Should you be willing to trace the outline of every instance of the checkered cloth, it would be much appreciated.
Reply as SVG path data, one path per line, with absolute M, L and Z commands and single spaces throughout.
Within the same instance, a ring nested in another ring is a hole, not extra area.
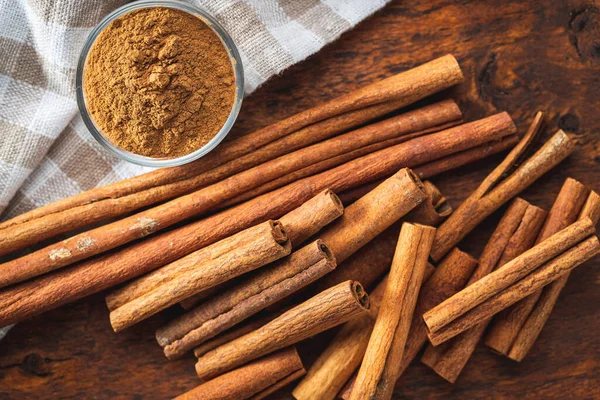
M 0 214 L 6 219 L 34 208 L 89 189 L 146 172 L 150 169 L 127 163 L 106 152 L 90 135 L 78 113 L 74 91 L 74 77 L 79 54 L 90 29 L 108 13 L 126 2 L 121 0 L 94 1 L 90 0 L 66 1 L 42 0 L 0 0 Z M 246 93 L 250 93 L 269 78 L 314 53 L 384 5 L 389 0 L 194 0 L 195 4 L 204 8 L 222 24 L 235 41 L 240 51 L 245 69 Z

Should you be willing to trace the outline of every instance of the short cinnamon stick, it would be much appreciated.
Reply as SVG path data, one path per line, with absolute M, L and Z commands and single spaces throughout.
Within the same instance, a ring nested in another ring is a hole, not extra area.
M 263 268 L 239 284 L 205 301 L 196 308 L 172 321 L 165 326 L 156 331 L 156 338 L 160 345 L 164 347 L 164 352 L 168 359 L 174 359 L 179 357 L 204 342 L 247 318 L 268 306 L 293 293 L 334 269 L 336 265 L 334 257 L 322 241 L 318 240 L 298 250 L 274 265 Z
M 404 143 L 360 158 L 333 169 L 299 181 L 222 212 L 121 249 L 62 271 L 0 291 L 0 325 L 7 325 L 57 307 L 128 280 L 180 258 L 192 252 L 270 218 L 277 218 L 298 206 L 326 188 L 339 192 L 389 175 L 408 164 L 421 165 L 433 160 L 462 151 L 513 131 L 514 127 L 509 118 L 501 118 L 499 126 L 486 123 L 468 124 Z
M 206 379 L 216 376 L 259 357 L 295 343 L 315 334 L 331 328 L 368 311 L 369 304 L 367 294 L 358 282 L 347 281 L 327 290 L 286 312 L 277 318 L 258 329 L 212 350 L 199 358 L 196 364 L 196 372 L 201 378 Z
M 325 289 L 347 280 L 357 280 L 368 288 L 388 270 L 392 261 L 400 229 L 400 224 L 396 223 L 371 241 L 332 272 L 315 283 L 311 288 L 317 293 Z M 424 187 L 428 197 L 404 217 L 401 221 L 408 221 L 425 225 L 435 226 L 451 213 L 451 206 L 446 202 L 445 198 L 434 185 L 429 182 L 424 182 Z
M 573 224 L 555 234 L 524 253 L 501 268 L 483 277 L 423 315 L 430 333 L 434 333 L 475 306 L 521 279 L 538 267 L 563 253 L 580 242 L 587 238 L 595 232 L 594 227 L 588 219 Z
M 394 386 L 399 374 L 399 366 L 403 353 L 428 257 L 435 233 L 435 228 L 419 225 L 404 223 L 401 230 L 385 291 L 365 355 L 357 376 L 356 382 L 350 398 L 355 400 L 369 398 L 391 399 Z
M 522 361 L 532 347 L 544 326 L 551 313 L 558 298 L 568 279 L 570 273 L 562 275 L 559 279 L 554 281 L 544 288 L 541 295 L 513 343 L 508 356 L 515 361 Z M 596 192 L 592 191 L 588 197 L 580 214 L 578 219 L 589 218 L 596 225 L 600 217 L 600 197 Z
M 374 115 L 379 116 L 409 104 L 461 82 L 464 78 L 456 59 L 450 55 L 446 55 L 423 65 L 372 84 L 300 113 L 222 146 L 198 162 L 179 167 L 160 170 L 98 189 L 55 203 L 6 223 L 2 227 L 10 226 L 82 205 L 109 198 L 115 198 L 199 174 L 221 165 L 225 162 L 237 159 L 291 133 L 321 121 L 353 111 L 388 102 L 393 102 L 392 107 Z M 333 126 L 340 124 L 338 120 Z M 307 137 L 315 136 L 307 133 Z M 283 145 L 284 150 L 290 148 Z
M 186 266 L 191 268 L 207 259 L 212 259 L 241 245 L 239 239 L 251 237 L 254 235 L 233 235 L 196 252 L 195 260 L 188 258 L 189 263 L 171 263 L 124 286 L 109 294 L 106 298 L 108 309 L 112 310 L 148 292 L 181 274 L 186 272 Z M 295 209 L 284 215 L 280 220 L 293 248 L 301 243 L 307 238 L 338 217 L 343 213 L 343 207 L 335 194 L 329 190 L 325 190 Z M 205 297 L 196 295 L 183 301 L 187 307 L 191 307 Z M 260 224 L 253 229 L 258 229 L 264 225 Z M 216 253 L 215 248 L 221 250 Z M 207 258 L 198 258 L 205 255 Z
M 438 260 L 460 241 L 477 225 L 506 202 L 533 183 L 536 179 L 555 166 L 574 150 L 575 144 L 564 132 L 559 131 L 543 145 L 541 149 L 525 161 L 511 174 L 505 178 L 504 177 L 509 170 L 521 157 L 535 137 L 541 124 L 542 113 L 538 113 L 531 127 L 521 141 L 509 154 L 505 159 L 482 183 L 469 198 L 463 202 L 453 214 L 438 229 L 431 256 L 434 260 Z
M 290 254 L 291 246 L 282 226 L 279 222 L 268 221 L 263 224 L 269 224 L 272 228 L 268 235 L 261 235 L 252 237 L 246 243 L 215 259 L 206 260 L 187 272 L 176 277 L 170 281 L 112 311 L 110 317 L 112 327 L 117 332 L 130 326 L 196 293 L 253 270 Z M 175 263 L 188 263 L 187 259 L 195 259 L 195 254 L 193 253 L 182 259 L 175 261 Z M 248 235 L 248 230 L 239 233 L 236 235 Z M 251 234 L 255 233 L 250 229 Z
M 425 200 L 427 196 L 421 183 L 409 169 L 403 169 L 385 181 L 346 209 L 344 215 L 324 230 L 320 237 L 332 251 L 338 263 L 342 262 L 359 249 Z
M 177 397 L 180 400 L 227 400 L 248 399 L 285 380 L 291 376 L 295 376 L 299 372 L 305 372 L 299 355 L 294 347 L 289 347 L 219 376 L 202 384 L 194 389 Z
M 513 201 L 501 220 L 485 247 L 476 270 L 469 280 L 469 285 L 518 256 L 533 245 L 547 214 L 545 211 L 528 203 L 524 200 L 518 198 Z M 449 382 L 454 383 L 468 361 L 490 321 L 485 321 L 443 344 L 435 347 L 430 344 L 420 360 Z
M 455 248 L 444 258 L 423 285 L 420 291 L 403 355 L 399 367 L 399 375 L 402 375 L 427 341 L 427 331 L 426 326 L 422 318 L 422 314 L 440 303 L 463 288 L 467 282 L 477 264 L 477 260 L 465 252 Z M 356 373 L 346 383 L 340 392 L 341 399 L 348 400 L 353 389 L 356 378 Z
M 541 231 L 537 237 L 536 243 L 541 242 L 576 221 L 578 215 L 589 193 L 588 189 L 581 183 L 571 178 L 566 179 L 552 207 Z M 524 323 L 534 307 L 542 291 L 540 291 L 526 298 L 495 316 L 486 338 L 486 345 L 490 347 L 501 354 L 508 355 L 511 347 Z
M 359 367 L 365 353 L 369 339 L 387 282 L 387 275 L 369 295 L 370 305 L 370 313 L 353 319 L 345 323 L 329 345 L 310 368 L 305 378 L 294 388 L 292 395 L 297 400 L 310 400 L 314 399 L 327 400 L 333 400 L 351 374 Z
M 433 333 L 429 334 L 430 341 L 435 345 L 439 344 L 473 327 L 489 318 L 493 315 L 562 276 L 591 258 L 600 252 L 600 243 L 597 237 L 593 235 L 546 263 L 527 276 L 511 286 L 491 297 L 486 301 L 478 305 L 449 324 Z M 500 268 L 497 272 L 503 270 Z

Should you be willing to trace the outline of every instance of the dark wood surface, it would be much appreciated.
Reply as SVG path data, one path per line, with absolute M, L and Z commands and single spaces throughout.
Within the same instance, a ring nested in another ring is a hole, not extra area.
M 396 1 L 313 57 L 272 80 L 245 101 L 237 133 L 247 132 L 372 81 L 406 69 L 446 53 L 452 53 L 460 60 L 467 82 L 447 94 L 458 100 L 469 121 L 503 110 L 509 111 L 522 133 L 536 110 L 547 110 L 549 123 L 544 138 L 558 128 L 574 133 L 581 146 L 575 154 L 525 192 L 522 197 L 548 209 L 564 180 L 569 175 L 596 189 L 600 189 L 600 3 L 592 1 L 461 1 Z M 198 385 L 191 358 L 168 363 L 152 336 L 155 328 L 170 318 L 166 312 L 117 335 L 111 331 L 103 295 L 99 294 L 20 324 L 0 343 L 0 398 L 22 399 L 37 398 L 159 399 L 172 397 Z M 600 259 L 596 258 L 574 271 L 548 323 L 528 357 L 520 364 L 505 359 L 480 346 L 454 386 L 447 383 L 416 361 L 396 387 L 394 398 L 600 398 Z M 433 180 L 456 206 L 464 199 L 500 159 L 496 156 L 471 167 L 448 173 Z M 478 256 L 500 213 L 496 213 L 466 239 L 460 246 Z M 332 334 L 327 333 L 301 344 L 302 355 L 310 362 Z

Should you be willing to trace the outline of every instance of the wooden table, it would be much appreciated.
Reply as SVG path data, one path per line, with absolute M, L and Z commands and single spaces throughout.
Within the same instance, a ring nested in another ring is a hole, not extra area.
M 466 76 L 466 82 L 448 94 L 459 101 L 468 121 L 503 110 L 509 111 L 522 133 L 536 110 L 547 110 L 549 123 L 545 138 L 558 128 L 574 133 L 581 147 L 574 155 L 526 191 L 522 197 L 548 209 L 564 180 L 571 176 L 598 190 L 600 171 L 600 3 L 556 1 L 453 2 L 440 0 L 419 2 L 396 1 L 314 56 L 270 81 L 245 101 L 237 133 L 248 132 L 372 81 L 409 68 L 446 53 L 452 53 L 459 59 Z M 19 324 L 0 344 L 0 398 L 39 398 L 158 399 L 171 397 L 197 386 L 192 357 L 175 362 L 167 362 L 153 336 L 154 329 L 170 318 L 166 312 L 117 335 L 111 331 L 102 293 Z M 548 323 L 528 357 L 520 364 L 505 359 L 480 346 L 454 387 L 416 361 L 396 387 L 395 398 L 600 398 L 600 269 L 600 259 L 596 258 L 573 273 Z M 501 158 L 495 157 L 438 177 L 433 180 L 457 206 Z M 460 245 L 477 256 L 501 213 L 495 213 Z M 303 343 L 301 350 L 308 360 L 315 357 L 331 333 Z

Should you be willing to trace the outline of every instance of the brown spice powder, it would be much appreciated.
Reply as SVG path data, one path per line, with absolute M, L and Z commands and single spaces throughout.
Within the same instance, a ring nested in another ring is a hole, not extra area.
M 219 37 L 200 18 L 180 10 L 162 7 L 155 7 L 132 11 L 112 21 L 99 35 L 88 55 L 84 71 L 83 83 L 88 110 L 95 122 L 114 144 L 128 151 L 142 155 L 157 158 L 182 156 L 200 148 L 213 138 L 223 126 L 233 106 L 235 95 L 235 78 L 232 65 L 227 52 Z

